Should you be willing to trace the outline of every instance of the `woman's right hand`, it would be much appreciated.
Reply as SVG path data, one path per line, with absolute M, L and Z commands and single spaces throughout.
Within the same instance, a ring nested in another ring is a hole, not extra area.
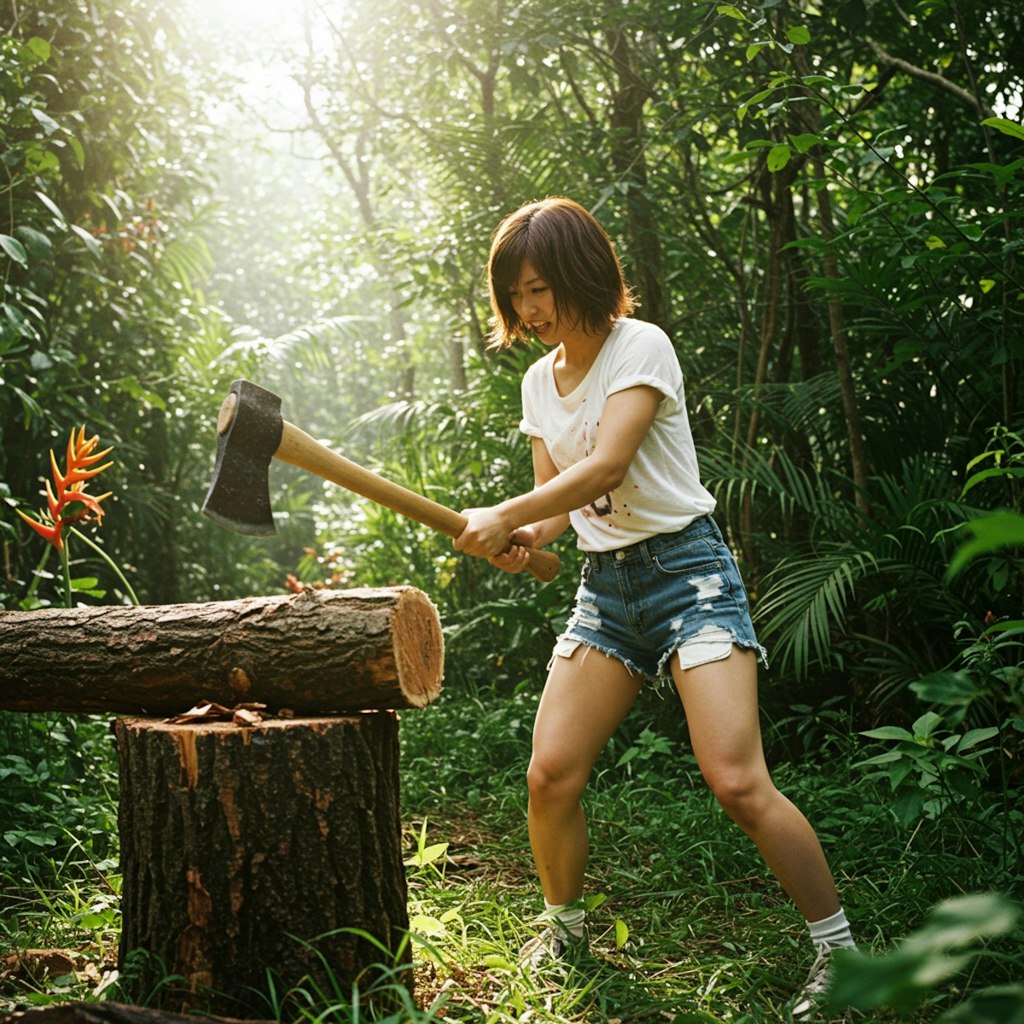
M 495 566 L 511 574 L 517 574 L 522 572 L 527 568 L 530 556 L 527 548 L 536 546 L 536 534 L 533 526 L 525 526 L 514 531 L 510 537 L 510 545 L 507 550 L 488 559 Z

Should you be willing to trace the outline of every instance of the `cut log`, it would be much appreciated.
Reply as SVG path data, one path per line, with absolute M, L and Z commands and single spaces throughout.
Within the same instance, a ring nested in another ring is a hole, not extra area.
M 151 719 L 120 718 L 115 723 L 120 759 L 119 825 L 123 882 L 120 968 L 132 998 L 173 1012 L 198 1011 L 236 1017 L 269 1015 L 267 971 L 272 973 L 278 998 L 299 984 L 332 1000 L 359 979 L 364 990 L 401 947 L 408 925 L 399 807 L 397 714 L 384 710 L 346 717 L 273 720 L 250 729 L 223 723 L 177 725 Z M 410 988 L 411 972 L 401 966 L 392 978 Z
M 437 609 L 425 594 L 412 587 L 327 591 L 197 604 L 46 609 L 29 612 L 0 612 L 0 710 L 102 712 L 156 715 L 182 713 L 203 699 L 230 706 L 241 701 L 263 703 L 273 712 L 286 708 L 303 715 L 374 709 L 424 707 L 440 694 L 443 669 L 443 639 Z

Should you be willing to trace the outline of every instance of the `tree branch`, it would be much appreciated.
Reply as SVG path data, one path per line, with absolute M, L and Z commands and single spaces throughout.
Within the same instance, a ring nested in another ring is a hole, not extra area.
M 869 37 L 868 42 L 880 62 L 895 68 L 915 78 L 933 85 L 953 95 L 976 110 L 984 117 L 995 116 L 994 111 L 978 97 L 941 75 L 927 70 L 900 58 L 892 56 L 876 41 Z

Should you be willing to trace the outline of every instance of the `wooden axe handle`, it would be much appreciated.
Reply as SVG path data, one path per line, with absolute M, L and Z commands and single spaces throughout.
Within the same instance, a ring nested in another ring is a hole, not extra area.
M 459 536 L 467 524 L 466 518 L 453 510 L 391 481 L 330 450 L 290 423 L 284 420 L 281 441 L 273 457 L 307 470 L 390 509 L 452 537 Z M 540 581 L 547 582 L 555 578 L 560 568 L 559 557 L 553 552 L 529 547 L 530 557 L 527 570 Z

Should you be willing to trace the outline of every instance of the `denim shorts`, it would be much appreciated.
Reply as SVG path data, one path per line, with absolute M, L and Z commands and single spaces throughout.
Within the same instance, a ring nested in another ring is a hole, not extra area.
M 670 660 L 677 651 L 683 669 L 727 658 L 734 645 L 756 651 L 762 664 L 768 665 L 765 649 L 759 644 L 750 617 L 748 599 L 736 562 L 713 518 L 704 515 L 679 532 L 659 535 L 619 550 L 587 553 L 573 610 L 563 634 L 557 639 L 552 658 L 569 657 L 581 644 L 596 649 L 624 663 L 632 673 L 654 677 L 669 672 Z

